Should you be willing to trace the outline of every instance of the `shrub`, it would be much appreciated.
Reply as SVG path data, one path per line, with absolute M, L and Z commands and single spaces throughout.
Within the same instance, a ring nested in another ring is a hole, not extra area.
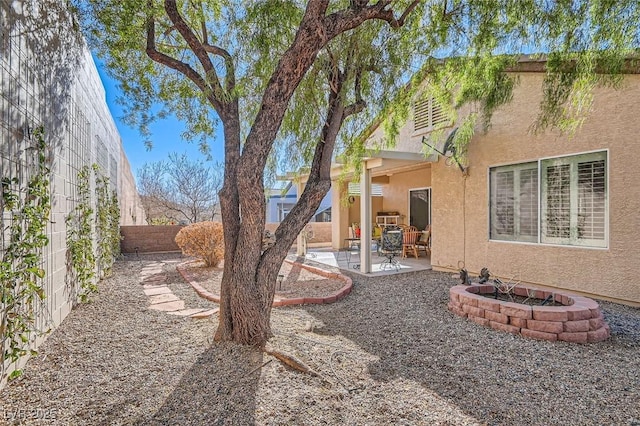
M 222 223 L 209 221 L 205 222 L 200 222 L 189 225 L 181 229 L 176 235 L 175 240 L 177 244 L 181 249 L 183 254 L 196 257 L 202 259 L 207 267 L 214 266 L 216 268 L 224 257 L 224 249 L 223 228 Z

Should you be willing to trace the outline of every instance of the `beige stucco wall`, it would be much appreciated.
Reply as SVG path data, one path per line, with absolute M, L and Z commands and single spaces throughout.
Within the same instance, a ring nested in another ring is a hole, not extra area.
M 414 123 L 412 117 L 409 118 L 405 125 L 401 128 L 397 137 L 392 146 L 384 141 L 387 140 L 382 126 L 378 126 L 367 139 L 367 146 L 370 148 L 377 149 L 377 148 L 394 151 L 419 153 L 424 151 L 424 147 L 421 141 L 424 133 L 425 132 L 419 133 L 414 132 Z
M 522 74 L 512 102 L 494 115 L 490 132 L 475 137 L 469 148 L 469 176 L 465 179 L 458 168 L 445 165 L 442 160 L 432 166 L 432 265 L 436 268 L 456 269 L 464 265 L 471 272 L 476 273 L 485 265 L 494 274 L 503 277 L 591 294 L 597 296 L 640 304 L 640 284 L 637 280 L 640 256 L 640 197 L 636 194 L 640 183 L 640 134 L 636 128 L 640 114 L 640 75 L 627 76 L 622 90 L 596 89 L 593 108 L 582 128 L 572 137 L 561 136 L 558 132 L 549 131 L 540 135 L 532 135 L 527 131 L 535 118 L 540 100 L 541 74 Z M 609 248 L 601 249 L 490 241 L 488 237 L 488 168 L 492 166 L 601 149 L 609 149 Z
M 349 220 L 348 226 L 355 222 L 360 222 L 361 205 L 361 201 L 360 196 L 354 196 L 354 202 L 349 204 L 348 210 Z M 376 212 L 383 210 L 383 198 L 378 196 L 371 196 L 371 216 L 370 220 L 373 225 L 376 221 Z
M 401 223 L 409 224 L 408 207 L 409 209 L 409 189 L 417 189 L 426 188 L 431 186 L 430 164 L 424 164 L 420 169 L 411 171 L 392 174 L 389 178 L 389 183 L 383 187 L 383 211 L 398 211 L 403 217 Z
M 331 242 L 331 222 L 310 222 L 307 224 L 313 231 L 313 238 L 308 243 L 326 243 Z M 265 224 L 265 228 L 271 232 L 275 232 L 278 227 L 281 223 L 269 222 Z M 296 244 L 294 241 L 294 245 Z

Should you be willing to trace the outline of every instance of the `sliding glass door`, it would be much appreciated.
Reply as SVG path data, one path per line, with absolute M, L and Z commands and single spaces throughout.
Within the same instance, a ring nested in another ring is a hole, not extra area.
M 418 230 L 425 230 L 431 221 L 431 188 L 421 188 L 419 189 L 413 189 L 409 190 L 409 224 L 418 228 Z

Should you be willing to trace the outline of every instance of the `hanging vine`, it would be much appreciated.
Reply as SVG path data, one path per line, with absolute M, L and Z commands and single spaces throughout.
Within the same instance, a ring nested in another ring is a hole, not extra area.
M 1 299 L 0 336 L 0 376 L 4 378 L 7 366 L 28 353 L 35 354 L 35 351 L 28 349 L 29 343 L 39 334 L 47 330 L 37 330 L 36 319 L 36 308 L 46 297 L 43 285 L 45 271 L 42 266 L 42 250 L 49 244 L 46 228 L 51 209 L 50 182 L 50 171 L 43 128 L 39 127 L 33 133 L 33 146 L 26 150 L 34 153 L 35 161 L 30 169 L 31 173 L 25 187 L 17 177 L 2 177 L 1 217 L 3 245 L 2 257 L 0 264 Z M 22 370 L 14 370 L 8 378 L 11 379 L 20 375 Z
M 91 206 L 90 184 L 89 179 L 91 172 L 89 166 L 84 166 L 77 174 L 77 204 L 70 214 L 66 217 L 67 231 L 66 241 L 68 253 L 68 260 L 70 272 L 73 276 L 71 282 L 79 284 L 80 290 L 78 295 L 81 301 L 86 302 L 91 294 L 97 292 L 95 276 L 96 259 L 94 253 L 92 234 L 92 222 L 93 210 Z
M 120 243 L 122 239 L 120 231 L 120 219 L 121 215 L 120 208 L 120 204 L 117 196 L 117 192 L 114 190 L 112 190 L 109 206 L 109 218 L 110 240 L 112 248 L 112 253 L 114 260 L 120 255 L 121 250 Z
M 97 199 L 95 220 L 96 224 L 97 250 L 97 264 L 99 273 L 101 277 L 107 277 L 111 275 L 113 264 L 120 250 L 120 233 L 119 229 L 120 211 L 116 191 L 110 191 L 109 184 L 109 178 L 103 175 L 99 166 L 94 163 L 93 168 L 95 174 L 96 192 Z

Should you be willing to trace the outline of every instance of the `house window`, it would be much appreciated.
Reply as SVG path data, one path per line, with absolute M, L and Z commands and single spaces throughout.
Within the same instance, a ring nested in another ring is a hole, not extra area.
M 538 238 L 538 166 L 536 162 L 516 165 L 499 167 L 490 169 L 491 197 L 490 226 L 490 235 L 492 239 L 518 241 L 537 242 Z
M 496 240 L 535 242 L 554 244 L 599 247 L 607 247 L 608 202 L 607 197 L 607 151 L 540 160 L 536 162 L 490 168 L 490 238 Z
M 424 133 L 432 130 L 439 125 L 448 122 L 448 119 L 441 105 L 436 102 L 432 97 L 415 100 L 413 104 L 414 114 L 414 133 Z
M 285 219 L 285 217 L 289 214 L 291 210 L 295 205 L 295 203 L 282 203 L 278 205 L 278 221 L 281 222 Z
M 350 182 L 348 185 L 348 195 L 353 196 L 360 196 L 361 193 L 360 188 L 360 183 L 354 182 Z M 382 185 L 378 184 L 372 183 L 370 189 L 371 196 L 382 196 Z
M 541 242 L 548 243 L 605 247 L 607 243 L 606 227 L 608 211 L 607 207 L 606 152 L 594 153 L 551 159 L 541 161 L 542 183 L 541 205 L 542 219 L 542 229 Z

